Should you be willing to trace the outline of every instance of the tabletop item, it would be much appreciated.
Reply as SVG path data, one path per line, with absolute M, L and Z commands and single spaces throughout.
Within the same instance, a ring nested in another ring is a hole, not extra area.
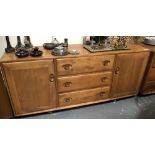
M 77 50 L 68 50 L 68 53 L 72 55 L 76 55 L 81 53 Z
M 20 36 L 17 36 L 17 41 L 16 50 L 20 48 L 24 48 L 24 46 L 21 42 Z
M 121 50 L 128 49 L 128 45 L 131 39 L 131 37 L 129 36 L 112 36 L 108 37 L 108 39 L 110 43 L 110 47 L 115 50 Z
M 85 37 L 84 44 L 84 48 L 85 48 L 90 52 L 94 53 L 97 52 L 101 52 L 117 50 L 126 50 L 130 49 L 128 47 L 129 42 L 131 38 L 132 37 L 126 36 L 90 36 L 90 39 L 89 44 L 86 39 L 89 37 Z
M 48 50 L 52 50 L 59 45 L 52 43 L 45 43 L 44 42 L 43 47 Z
M 150 45 L 155 45 L 155 37 L 145 37 L 144 39 L 144 43 Z
M 56 46 L 52 52 L 53 55 L 58 56 L 63 56 L 68 54 L 68 51 L 62 46 L 58 46 L 57 48 Z
M 30 36 L 26 36 L 24 37 L 25 39 L 24 40 L 25 48 L 29 48 L 27 49 L 33 48 L 33 46 L 30 39 Z
M 9 39 L 9 36 L 4 37 L 6 38 L 7 47 L 5 48 L 5 52 L 8 53 L 15 52 L 15 48 L 12 47 Z
M 60 45 L 61 45 L 57 39 L 56 38 L 52 38 L 52 42 L 50 43 L 45 43 L 44 42 L 43 47 L 48 50 L 52 50 L 56 47 Z
M 66 48 L 68 48 L 68 39 L 66 37 L 64 40 L 63 46 Z
M 29 56 L 29 51 L 26 49 L 22 47 L 20 49 L 19 47 L 15 53 L 15 55 L 19 58 L 23 58 Z
M 32 49 L 30 53 L 30 56 L 34 57 L 38 57 L 42 55 L 44 53 L 40 50 L 38 49 L 40 48 L 36 47 Z

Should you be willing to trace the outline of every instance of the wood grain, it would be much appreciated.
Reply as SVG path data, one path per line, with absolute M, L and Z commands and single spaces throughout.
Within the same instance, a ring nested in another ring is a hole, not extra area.
M 59 59 L 56 60 L 57 64 L 57 74 L 62 76 L 63 75 L 71 75 L 83 73 L 89 73 L 93 72 L 106 71 L 111 70 L 113 69 L 114 55 L 107 55 L 103 56 L 99 56 L 89 57 L 71 58 Z
M 67 106 L 80 104 L 89 102 L 93 102 L 94 101 L 107 99 L 109 96 L 109 92 L 110 88 L 108 87 L 101 87 L 99 88 L 90 89 L 86 90 L 78 91 L 67 93 L 65 93 L 59 94 L 59 106 L 62 107 Z
M 121 54 L 117 55 L 116 60 L 116 62 L 114 72 L 112 85 L 111 94 L 112 97 L 117 97 L 127 95 L 135 95 L 138 93 L 139 89 L 143 76 L 147 63 L 149 57 L 149 53 L 148 52 L 145 52 L 141 53 L 125 54 Z
M 110 71 L 108 72 L 103 72 L 87 74 L 71 76 L 62 77 L 58 78 L 58 90 L 61 94 L 63 92 L 74 91 L 79 90 L 92 88 L 106 86 L 111 86 L 112 74 L 112 72 Z
M 44 60 L 40 61 L 32 61 L 28 63 L 26 62 L 6 63 L 3 64 L 5 71 L 7 81 L 12 101 L 12 103 L 15 115 L 19 115 L 24 113 L 24 114 L 36 111 L 40 111 L 48 109 L 55 108 L 56 106 L 56 95 L 55 82 L 50 82 L 50 75 L 55 73 L 54 72 L 53 67 L 53 62 L 51 61 Z
M 11 118 L 13 117 L 13 113 L 9 98 L 6 87 L 5 87 L 3 79 L 1 73 L 0 75 L 0 118 Z
M 120 50 L 107 52 L 103 52 L 91 53 L 87 50 L 85 48 L 84 49 L 82 44 L 71 44 L 73 45 L 69 45 L 68 49 L 71 50 L 77 50 L 81 53 L 77 55 L 58 56 L 54 56 L 52 55 L 50 50 L 47 50 L 42 47 L 42 46 L 38 48 L 43 51 L 43 55 L 40 57 L 30 57 L 32 56 L 26 57 L 21 59 L 16 57 L 14 54 L 15 53 L 4 53 L 4 54 L 0 60 L 0 63 L 5 62 L 16 62 L 21 61 L 21 62 L 25 61 L 40 60 L 61 58 L 68 58 L 83 57 L 87 56 L 91 57 L 104 55 L 111 54 L 111 55 L 127 53 L 129 54 L 131 53 L 135 53 L 139 52 L 141 53 L 143 51 L 149 51 L 147 52 L 151 51 L 149 47 L 145 47 L 141 45 L 135 44 L 133 44 L 129 45 L 130 50 Z
M 155 53 L 152 51 L 150 55 L 149 62 L 148 62 L 145 74 L 143 80 L 140 90 L 140 94 L 146 95 L 144 94 L 150 94 L 155 93 Z
M 137 95 L 144 73 L 149 55 L 151 50 L 140 45 L 132 45 L 130 50 L 113 51 L 107 52 L 91 53 L 84 49 L 82 45 L 70 45 L 69 50 L 75 49 L 81 52 L 79 55 L 55 56 L 51 55 L 51 51 L 40 48 L 44 52 L 42 56 L 37 58 L 31 57 L 20 59 L 15 57 L 13 53 L 5 54 L 0 61 L 4 69 L 7 87 L 10 97 L 11 103 L 15 116 L 20 116 L 45 112 L 92 104 L 130 96 Z M 153 83 L 149 83 L 145 88 L 152 91 L 152 87 Z M 154 80 L 153 74 L 150 78 Z M 151 65 L 152 68 L 155 65 Z M 2 83 L 4 87 L 3 80 Z

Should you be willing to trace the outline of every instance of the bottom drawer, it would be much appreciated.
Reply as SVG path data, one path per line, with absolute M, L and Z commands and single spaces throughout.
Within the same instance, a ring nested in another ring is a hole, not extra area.
M 142 91 L 143 94 L 155 93 L 155 82 L 150 82 L 146 83 L 143 89 L 143 93 Z
M 151 68 L 148 75 L 147 80 L 148 81 L 155 81 L 155 68 Z
M 108 98 L 109 96 L 110 87 L 102 87 L 98 88 L 86 90 L 67 93 L 59 94 L 59 106 L 62 107 L 67 106 L 80 104 L 84 103 L 91 102 L 104 99 Z

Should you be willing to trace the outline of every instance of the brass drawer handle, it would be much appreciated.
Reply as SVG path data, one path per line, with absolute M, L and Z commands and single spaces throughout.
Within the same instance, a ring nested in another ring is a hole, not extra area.
M 72 84 L 72 82 L 65 82 L 64 85 L 64 87 L 70 87 Z
M 64 102 L 67 102 L 65 103 L 71 102 L 72 98 L 70 97 L 68 98 L 64 98 Z
M 70 64 L 67 64 L 63 65 L 63 68 L 66 70 L 71 70 L 72 69 L 72 65 Z
M 101 82 L 105 82 L 105 80 L 109 79 L 106 77 L 102 77 L 101 80 Z
M 106 66 L 108 66 L 110 62 L 110 60 L 105 60 L 104 62 L 103 60 L 103 65 Z
M 54 74 L 50 74 L 49 79 L 50 82 L 54 82 L 55 78 L 54 79 Z
M 106 94 L 106 92 L 100 92 L 99 95 L 101 97 L 105 96 Z
M 119 74 L 120 68 L 118 66 L 115 71 L 115 74 Z

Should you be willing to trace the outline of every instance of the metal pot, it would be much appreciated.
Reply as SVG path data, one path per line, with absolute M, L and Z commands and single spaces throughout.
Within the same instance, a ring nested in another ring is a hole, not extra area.
M 56 46 L 52 52 L 53 55 L 59 56 L 63 56 L 68 54 L 68 51 L 62 46 L 58 46 L 57 48 Z
M 60 45 L 59 44 L 49 43 L 44 43 L 43 46 L 45 49 L 52 50 L 56 47 Z

